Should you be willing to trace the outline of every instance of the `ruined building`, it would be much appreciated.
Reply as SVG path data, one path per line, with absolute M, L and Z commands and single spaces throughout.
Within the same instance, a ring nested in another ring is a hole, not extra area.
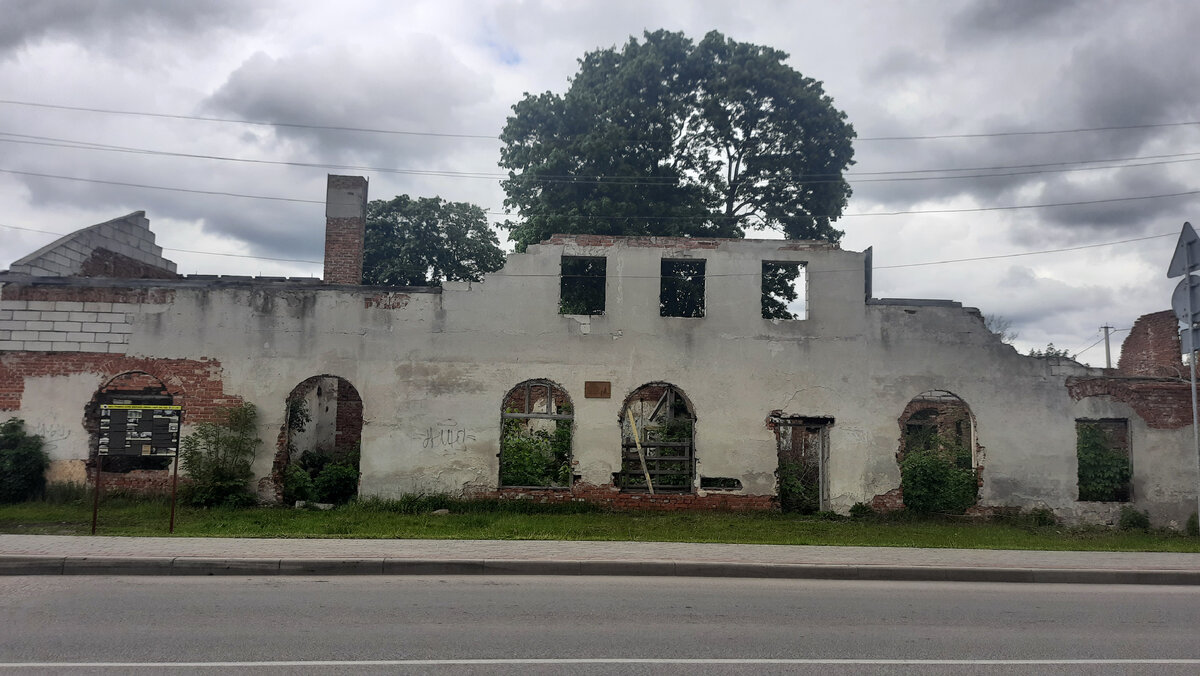
M 776 508 L 781 482 L 797 485 L 808 508 L 844 511 L 861 501 L 882 509 L 902 506 L 900 461 L 909 453 L 941 444 L 955 448 L 955 462 L 978 477 L 977 512 L 1003 507 L 1046 507 L 1067 520 L 1104 522 L 1126 503 L 1149 511 L 1156 524 L 1180 523 L 1195 509 L 1196 464 L 1175 319 L 1169 312 L 1146 315 L 1132 329 L 1117 370 L 1093 369 L 1068 359 L 1023 357 L 986 328 L 978 311 L 950 301 L 873 298 L 870 254 L 810 241 L 558 236 L 509 257 L 505 266 L 479 283 L 449 282 L 439 289 L 360 286 L 366 181 L 355 177 L 329 177 L 325 280 L 181 275 L 161 255 L 142 212 L 75 232 L 17 261 L 0 276 L 0 415 L 21 417 L 50 443 L 53 480 L 84 481 L 102 444 L 141 443 L 146 457 L 112 458 L 106 483 L 143 488 L 162 484 L 170 460 L 156 455 L 159 427 L 136 439 L 112 432 L 120 407 L 179 406 L 173 422 L 187 431 L 238 401 L 257 405 L 263 446 L 255 465 L 260 497 L 279 500 L 281 474 L 303 448 L 359 460 L 361 495 L 393 496 L 414 492 L 593 501 L 623 508 Z M 1100 494 L 1079 484 L 1080 435 L 1126 457 L 1132 474 L 1123 484 Z M 762 280 L 796 282 L 800 296 L 789 304 Z M 289 425 L 289 412 L 302 409 L 310 420 Z

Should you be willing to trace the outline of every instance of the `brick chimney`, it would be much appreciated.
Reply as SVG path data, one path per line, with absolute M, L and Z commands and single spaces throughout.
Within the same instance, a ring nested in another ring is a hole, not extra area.
M 324 282 L 334 284 L 361 284 L 362 276 L 366 206 L 368 185 L 366 177 L 329 175 L 327 186 L 325 254 L 324 263 Z

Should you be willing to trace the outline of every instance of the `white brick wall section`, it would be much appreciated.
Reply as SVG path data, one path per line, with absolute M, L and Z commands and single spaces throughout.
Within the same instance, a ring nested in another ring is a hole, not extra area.
M 45 321 L 25 321 L 23 328 L 24 330 L 35 331 L 51 331 L 55 330 L 55 322 Z
M 68 321 L 85 322 L 97 322 L 97 314 L 94 312 L 70 312 L 68 319 Z
M 39 319 L 45 321 L 67 321 L 69 317 L 69 312 L 49 311 L 41 311 Z
M 25 326 L 25 322 L 23 321 L 9 319 L 7 320 L 0 320 L 0 329 L 7 330 L 23 330 Z
M 55 309 L 53 301 L 27 301 L 27 309 L 32 310 L 47 310 L 51 311 Z
M 12 310 L 0 310 L 0 321 L 6 321 L 12 319 Z
M 105 302 L 84 302 L 84 312 L 111 312 L 113 307 L 113 303 Z
M 53 324 L 53 330 L 58 331 L 70 332 L 73 331 L 80 331 L 82 327 L 80 322 L 60 321 L 55 321 Z
M 124 313 L 112 312 L 114 313 L 97 313 L 96 320 L 98 322 L 123 323 L 127 322 L 127 315 Z
M 35 320 L 41 320 L 41 312 L 32 310 L 19 310 L 13 312 L 12 319 L 20 321 Z
M 6 340 L 0 340 L 0 351 L 12 350 L 16 351 L 26 349 L 24 341 Z
M 28 309 L 28 301 L 20 300 L 0 300 L 0 310 L 5 310 L 9 311 L 16 310 L 23 310 Z
M 11 337 L 11 330 L 6 330 L 0 329 L 0 342 L 9 341 Z
M 81 326 L 81 330 L 84 331 L 96 333 L 107 333 L 111 331 L 111 323 L 83 322 Z
M 76 301 L 55 301 L 53 309 L 59 311 L 83 311 L 83 303 Z
M 50 351 L 59 352 L 76 352 L 80 351 L 80 344 L 77 342 L 53 342 L 51 345 Z

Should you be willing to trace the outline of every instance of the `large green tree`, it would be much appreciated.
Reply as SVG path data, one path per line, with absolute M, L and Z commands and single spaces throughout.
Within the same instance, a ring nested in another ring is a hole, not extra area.
M 482 208 L 468 203 L 445 201 L 438 197 L 413 199 L 406 195 L 400 195 L 391 200 L 375 200 L 368 203 L 364 251 L 363 283 L 402 286 L 440 286 L 444 280 L 479 281 L 484 273 L 500 269 L 504 263 L 504 254 Z
M 520 220 L 506 222 L 519 251 L 555 232 L 630 235 L 744 236 L 746 229 L 776 228 L 789 238 L 838 241 L 842 233 L 831 224 L 841 215 L 851 191 L 842 174 L 852 162 L 854 131 L 819 83 L 786 65 L 787 54 L 771 48 L 733 41 L 714 31 L 697 44 L 682 34 L 659 30 L 623 46 L 585 54 L 566 94 L 528 94 L 515 105 L 502 135 L 501 166 L 508 169 L 506 208 L 519 210 Z

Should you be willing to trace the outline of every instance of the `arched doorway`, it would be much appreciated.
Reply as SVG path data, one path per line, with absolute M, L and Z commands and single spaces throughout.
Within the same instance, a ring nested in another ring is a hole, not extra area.
M 690 402 L 681 390 L 668 383 L 658 382 L 641 386 L 627 397 L 618 416 L 622 434 L 621 470 L 614 475 L 614 483 L 624 491 L 643 491 L 659 493 L 678 492 L 690 492 L 693 488 L 695 473 L 695 414 Z
M 347 379 L 330 375 L 312 376 L 297 385 L 288 396 L 285 403 L 285 418 L 274 466 L 278 493 L 285 502 L 296 500 L 312 500 L 337 504 L 347 502 L 358 494 L 363 403 L 357 390 Z
M 982 450 L 977 441 L 975 418 L 967 402 L 951 392 L 943 390 L 930 390 L 919 394 L 908 403 L 898 421 L 901 432 L 897 457 L 901 472 L 902 493 L 906 507 L 915 511 L 928 511 L 961 513 L 977 502 L 979 479 L 982 469 Z
M 571 471 L 573 405 L 566 391 L 554 382 L 543 379 L 523 381 L 507 393 L 502 404 L 499 463 L 500 467 L 499 486 L 504 487 L 568 488 L 571 484 Z

